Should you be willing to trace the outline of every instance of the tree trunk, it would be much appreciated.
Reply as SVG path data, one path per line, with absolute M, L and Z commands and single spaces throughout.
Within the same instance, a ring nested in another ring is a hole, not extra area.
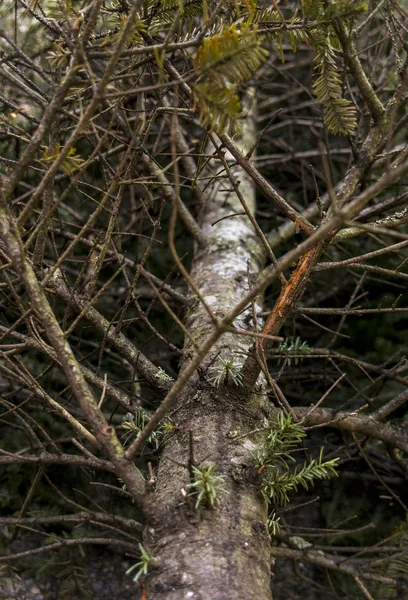
M 269 539 L 267 528 L 267 505 L 260 493 L 259 478 L 255 463 L 257 437 L 250 432 L 265 426 L 264 397 L 260 392 L 246 401 L 231 377 L 224 379 L 221 360 L 234 359 L 235 365 L 240 368 L 254 338 L 227 332 L 212 349 L 201 368 L 181 395 L 171 417 L 177 429 L 166 445 L 159 464 L 155 503 L 157 510 L 155 523 L 148 528 L 146 542 L 153 551 L 155 565 L 147 579 L 148 595 L 156 600 L 188 598 L 215 600 L 228 599 L 265 600 L 271 598 Z M 205 247 L 196 250 L 191 271 L 191 278 L 214 315 L 221 318 L 248 292 L 264 261 L 264 251 L 247 215 L 242 215 L 242 205 L 224 172 L 220 175 L 223 165 L 219 159 L 213 159 L 203 177 L 219 175 L 206 188 L 206 204 L 203 209 L 200 226 L 207 243 Z M 184 369 L 196 352 L 194 344 L 200 345 L 214 327 L 213 321 L 202 303 L 195 296 L 185 322 L 190 335 L 186 337 L 183 358 Z M 191 494 L 194 488 L 188 487 L 193 475 L 193 466 L 199 467 L 209 463 L 216 468 L 215 474 L 225 479 L 212 509 L 205 500 L 198 504 L 198 497 Z M 253 184 L 228 154 L 225 158 L 235 183 L 240 180 L 239 188 L 252 214 L 255 207 Z M 246 330 L 253 326 L 253 318 L 259 306 L 255 305 L 244 311 L 234 322 L 235 329 Z M 248 151 L 255 141 L 248 118 L 242 137 L 243 150 Z

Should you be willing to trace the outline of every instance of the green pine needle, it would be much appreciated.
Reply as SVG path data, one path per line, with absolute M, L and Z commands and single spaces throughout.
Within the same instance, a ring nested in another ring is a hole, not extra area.
M 204 39 L 195 58 L 195 65 L 198 79 L 194 89 L 199 109 L 200 119 L 202 123 L 219 132 L 228 131 L 232 133 L 239 128 L 239 118 L 241 114 L 241 107 L 237 91 L 240 84 L 249 79 L 267 57 L 267 51 L 261 47 L 262 37 L 257 34 L 257 26 L 232 26 L 224 28 L 218 33 Z
M 275 418 L 267 435 L 262 449 L 257 456 L 257 472 L 262 475 L 262 492 L 265 498 L 279 505 L 286 505 L 289 501 L 289 492 L 296 491 L 300 487 L 307 489 L 312 486 L 316 480 L 328 479 L 337 474 L 335 469 L 338 458 L 323 462 L 323 447 L 318 459 L 313 459 L 301 466 L 297 466 L 294 470 L 290 470 L 288 461 L 295 461 L 291 454 L 301 443 L 306 436 L 304 429 L 299 423 L 294 423 L 290 414 L 286 415 L 280 410 L 276 412 Z
M 213 508 L 220 503 L 220 496 L 225 493 L 224 486 L 225 480 L 223 476 L 215 474 L 216 466 L 211 463 L 204 463 L 199 467 L 193 467 L 194 482 L 188 483 L 186 487 L 189 491 L 190 495 L 196 498 L 195 508 L 198 509 L 201 505 L 205 505 L 209 508 Z

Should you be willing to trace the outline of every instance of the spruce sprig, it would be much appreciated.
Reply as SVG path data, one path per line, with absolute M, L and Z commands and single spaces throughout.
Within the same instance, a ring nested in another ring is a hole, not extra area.
M 291 18 L 283 19 L 281 13 L 270 8 L 256 10 L 250 18 L 268 29 L 265 36 L 277 44 L 282 62 L 284 63 L 283 38 L 286 38 L 295 53 L 299 43 L 303 42 L 315 50 L 315 67 L 318 76 L 313 85 L 313 89 L 318 101 L 324 108 L 324 121 L 329 130 L 336 135 L 350 135 L 356 127 L 356 110 L 352 102 L 344 97 L 343 82 L 339 73 L 338 56 L 341 46 L 336 34 L 336 24 L 341 20 L 349 29 L 357 18 L 367 10 L 367 3 L 350 0 L 336 0 L 330 3 L 319 0 L 302 0 L 301 5 L 302 16 L 296 13 Z
M 155 35 L 164 29 L 163 27 L 173 23 L 177 18 L 179 21 L 179 30 L 181 30 L 183 24 L 187 21 L 192 22 L 195 17 L 199 17 L 203 15 L 203 0 L 163 0 L 159 3 L 155 0 L 151 0 L 147 3 L 146 14 L 146 19 L 150 22 L 149 29 L 149 35 Z
M 239 97 L 237 92 L 240 85 L 251 77 L 266 58 L 268 53 L 261 45 L 263 37 L 257 33 L 257 27 L 243 24 L 239 27 L 234 24 L 230 26 L 223 27 L 221 31 L 204 39 L 195 57 L 195 67 L 198 77 L 194 90 L 199 108 L 200 119 L 202 123 L 219 132 L 228 131 L 232 132 L 240 127 L 238 119 L 241 114 L 241 107 Z
M 266 478 L 263 488 L 263 494 L 270 500 L 280 505 L 286 505 L 289 501 L 289 492 L 293 491 L 297 491 L 300 486 L 307 490 L 312 486 L 316 480 L 328 479 L 337 474 L 335 469 L 338 459 L 333 459 L 329 461 L 323 462 L 323 448 L 320 449 L 319 459 L 312 459 L 309 463 L 305 463 L 300 468 L 296 467 L 294 471 L 286 470 L 273 474 Z
M 275 418 L 266 437 L 262 450 L 257 454 L 257 465 L 258 473 L 262 474 L 262 493 L 266 499 L 280 505 L 286 505 L 289 501 L 289 492 L 297 490 L 299 486 L 307 489 L 314 484 L 315 480 L 327 479 L 336 474 L 335 468 L 338 458 L 323 462 L 323 447 L 320 451 L 319 459 L 312 459 L 301 466 L 296 466 L 294 470 L 290 470 L 288 461 L 295 461 L 292 454 L 306 436 L 304 429 L 301 424 L 293 422 L 291 414 L 286 415 L 280 410 L 275 413 Z
M 146 548 L 141 544 L 139 542 L 140 557 L 138 562 L 133 565 L 126 571 L 126 576 L 135 571 L 136 571 L 133 577 L 133 581 L 137 581 L 143 576 L 147 575 L 149 568 L 153 565 L 154 561 L 154 557 L 152 551 Z
M 324 121 L 330 131 L 336 135 L 350 135 L 356 127 L 356 111 L 354 105 L 347 99 L 343 97 L 342 84 L 336 59 L 336 51 L 331 41 L 328 36 L 323 43 L 321 40 L 317 45 L 317 53 L 315 59 L 315 68 L 318 73 L 318 76 L 313 85 L 313 90 L 320 104 L 322 104 L 325 110 L 324 115 Z
M 189 491 L 190 495 L 196 497 L 195 509 L 199 508 L 201 505 L 205 505 L 209 508 L 213 508 L 220 503 L 220 496 L 226 492 L 224 488 L 225 478 L 221 475 L 216 475 L 216 465 L 212 463 L 204 463 L 198 467 L 192 467 L 194 479 L 195 480 L 186 486 Z

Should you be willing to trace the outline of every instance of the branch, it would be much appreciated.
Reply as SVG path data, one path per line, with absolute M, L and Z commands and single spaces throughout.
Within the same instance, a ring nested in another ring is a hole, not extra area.
M 332 244 L 334 244 L 357 236 L 371 228 L 374 233 L 376 229 L 389 228 L 397 227 L 397 226 L 405 224 L 408 222 L 408 206 L 406 208 L 391 215 L 385 217 L 374 222 L 371 222 L 367 224 L 358 225 L 344 229 L 338 233 L 332 240 Z M 406 235 L 402 234 L 401 235 L 406 239 Z
M 101 101 L 115 67 L 118 62 L 129 35 L 132 30 L 135 18 L 139 10 L 138 3 L 133 6 L 128 18 L 120 32 L 118 40 L 109 61 L 106 65 L 99 83 L 94 87 L 92 97 L 86 109 L 69 137 L 33 194 L 19 218 L 19 226 L 23 225 L 35 204 L 49 184 L 90 121 Z M 34 157 L 45 134 L 49 129 L 54 119 L 54 115 L 63 103 L 72 84 L 77 71 L 77 64 L 83 60 L 84 47 L 92 32 L 103 0 L 96 0 L 86 26 L 86 35 L 81 36 L 81 43 L 77 44 L 73 57 L 74 61 L 58 91 L 47 108 L 38 129 L 5 187 L 4 193 L 6 200 L 9 199 L 16 185 L 21 178 L 25 168 Z
M 222 143 L 230 152 L 237 162 L 246 172 L 267 198 L 271 199 L 281 212 L 290 218 L 295 225 L 296 229 L 302 230 L 308 235 L 312 233 L 314 228 L 310 223 L 288 204 L 286 200 L 280 196 L 276 190 L 266 181 L 253 164 L 250 159 L 245 156 L 234 141 L 226 134 L 218 136 Z M 193 91 L 183 79 L 175 68 L 166 60 L 166 68 L 190 97 Z
M 206 245 L 206 240 L 197 223 L 192 215 L 172 186 L 162 170 L 152 158 L 145 155 L 143 155 L 142 160 L 149 170 L 152 175 L 161 183 L 161 190 L 164 197 L 168 198 L 171 202 L 176 204 L 178 211 L 183 222 L 186 227 L 198 244 L 202 247 Z
M 77 538 L 75 539 L 66 539 L 62 541 L 37 548 L 13 554 L 5 555 L 0 557 L 3 562 L 8 562 L 22 558 L 40 554 L 51 551 L 70 546 L 75 546 L 87 544 L 104 545 L 110 545 L 119 546 L 125 548 L 129 551 L 133 552 L 138 555 L 140 554 L 140 550 L 139 545 L 116 539 L 106 538 Z
M 0 236 L 6 245 L 8 256 L 12 262 L 14 269 L 18 273 L 30 299 L 32 308 L 38 317 L 43 326 L 60 362 L 71 387 L 72 391 L 94 432 L 96 438 L 116 468 L 116 475 L 122 478 L 135 499 L 146 513 L 150 511 L 146 503 L 146 493 L 144 479 L 133 464 L 123 459 L 124 451 L 113 427 L 108 424 L 89 387 L 72 350 L 68 343 L 55 315 L 29 261 L 24 254 L 24 250 L 18 227 L 14 218 L 7 214 L 4 196 L 2 195 L 0 205 Z
M 328 408 L 317 408 L 312 413 L 310 408 L 296 407 L 293 410 L 295 414 L 301 421 L 303 426 L 310 427 L 331 427 L 356 433 L 359 433 L 372 438 L 380 440 L 387 445 L 395 447 L 405 452 L 408 452 L 408 435 L 404 428 L 386 423 L 386 425 L 374 419 L 372 415 L 363 415 L 344 412 Z
M 350 266 L 350 268 L 361 271 L 370 272 L 394 278 L 408 279 L 408 273 L 384 268 L 374 265 L 358 262 L 360 257 L 356 257 L 355 259 L 333 262 L 324 262 L 317 265 L 313 268 L 313 271 L 322 271 L 334 269 L 338 269 Z
M 315 229 L 303 216 L 290 206 L 288 202 L 269 184 L 259 172 L 251 161 L 241 152 L 236 144 L 226 133 L 218 137 L 236 160 L 239 165 L 245 170 L 265 196 L 273 202 L 277 208 L 293 222 L 296 230 L 301 230 L 309 236 Z
M 106 396 L 110 397 L 127 411 L 133 412 L 135 409 L 140 410 L 140 406 L 136 404 L 132 397 L 112 383 L 97 375 L 90 369 L 83 365 L 79 365 L 86 379 L 100 390 L 105 390 Z M 24 348 L 34 348 L 40 352 L 44 353 L 61 366 L 53 349 L 46 344 L 38 342 L 36 338 L 19 333 L 3 326 L 0 326 L 0 333 L 2 338 L 9 335 L 19 340 Z M 66 410 L 57 403 L 57 411 L 64 415 Z
M 408 245 L 408 241 L 401 241 L 403 242 L 396 243 L 362 255 L 356 256 L 346 260 L 334 262 L 326 262 L 320 263 L 315 266 L 314 271 L 320 271 L 332 268 L 338 268 L 346 266 L 357 262 L 361 263 L 363 260 L 367 260 L 381 255 L 390 252 L 394 252 Z
M 58 269 L 54 274 L 47 285 L 53 291 L 69 306 L 82 313 L 87 320 L 92 323 L 105 338 L 134 368 L 137 372 L 141 374 L 152 387 L 162 395 L 166 393 L 171 386 L 169 380 L 163 379 L 161 373 L 157 367 L 148 359 L 121 333 L 116 331 L 110 322 L 106 319 L 94 308 L 90 305 L 89 301 L 67 287 L 62 274 Z
M 95 469 L 115 473 L 115 467 L 111 462 L 100 459 L 94 458 L 93 459 L 80 456 L 61 453 L 62 454 L 52 454 L 45 452 L 37 456 L 5 452 L 4 450 L 0 450 L 0 465 L 27 464 L 37 464 L 66 465 L 83 467 L 91 469 Z
M 375 123 L 380 123 L 386 120 L 386 111 L 384 107 L 374 91 L 367 77 L 359 59 L 356 49 L 348 31 L 340 19 L 334 21 L 336 30 L 343 49 L 343 54 L 346 62 L 355 80 L 361 94 L 372 116 Z
M 378 420 L 382 419 L 405 404 L 408 400 L 408 389 L 402 392 L 384 405 L 376 410 L 372 415 L 372 417 Z
M 58 402 L 51 397 L 42 387 L 30 372 L 21 364 L 20 370 L 15 367 L 15 371 L 11 375 L 14 379 L 24 384 L 38 397 L 49 405 L 53 411 L 57 413 L 69 423 L 79 437 L 86 439 L 90 443 L 100 449 L 100 444 L 92 433 L 86 428 L 74 417 Z M 42 350 L 41 345 L 38 344 L 39 348 Z M 4 361 L 7 357 L 3 357 Z
M 302 243 L 287 253 L 279 262 L 277 267 L 270 270 L 236 305 L 218 324 L 213 331 L 205 340 L 193 358 L 179 376 L 175 383 L 135 442 L 126 450 L 125 455 L 127 459 L 132 460 L 141 449 L 150 435 L 177 400 L 180 393 L 186 386 L 210 350 L 235 319 L 242 313 L 258 295 L 282 274 L 285 269 L 289 267 L 299 258 L 315 248 L 316 244 L 320 243 L 329 233 L 340 227 L 346 214 L 338 212 Z M 259 366 L 255 377 L 254 364 L 248 365 L 248 372 L 244 371 L 247 361 L 243 368 L 245 385 L 242 394 L 251 393 L 259 372 Z
M 99 521 L 103 524 L 106 523 L 115 526 L 119 525 L 125 528 L 135 531 L 140 531 L 142 526 L 135 520 L 116 515 L 112 515 L 105 513 L 99 513 L 81 511 L 77 513 L 62 515 L 42 517 L 41 516 L 27 517 L 0 517 L 0 524 L 7 525 L 44 525 L 64 523 L 88 523 L 91 521 Z
M 368 572 L 364 566 L 364 570 L 352 567 L 344 564 L 343 559 L 332 556 L 323 555 L 320 551 L 303 551 L 287 548 L 275 546 L 271 548 L 271 555 L 277 558 L 285 558 L 295 560 L 299 560 L 311 563 L 326 569 L 332 569 L 352 576 L 353 577 L 360 577 L 369 580 L 385 583 L 396 584 L 396 580 L 388 577 Z
M 189 300 L 186 296 L 179 292 L 156 276 L 148 271 L 142 266 L 139 264 L 137 267 L 141 275 L 148 280 L 152 280 L 159 290 L 169 295 L 182 305 L 189 305 Z M 54 228 L 54 232 L 68 239 L 80 241 L 83 244 L 88 247 L 99 251 L 101 248 L 100 244 L 95 244 L 94 241 L 84 237 L 78 239 L 76 235 L 64 230 L 58 228 Z M 135 266 L 135 261 L 116 250 L 108 250 L 107 256 L 114 257 L 121 265 L 124 263 L 128 266 L 134 268 Z

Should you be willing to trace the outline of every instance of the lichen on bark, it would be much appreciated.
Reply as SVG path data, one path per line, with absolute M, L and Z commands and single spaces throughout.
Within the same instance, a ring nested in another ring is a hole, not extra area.
M 259 478 L 255 466 L 256 439 L 248 443 L 248 434 L 264 425 L 265 414 L 262 409 L 262 396 L 255 402 L 246 403 L 238 386 L 231 381 L 215 386 L 211 374 L 221 360 L 233 359 L 241 366 L 253 341 L 252 337 L 226 332 L 219 339 L 204 360 L 201 368 L 181 394 L 171 416 L 179 432 L 168 441 L 160 458 L 155 504 L 157 508 L 155 523 L 147 532 L 146 540 L 155 550 L 157 562 L 146 582 L 155 600 L 188 598 L 205 600 L 270 598 L 270 570 L 269 537 L 266 527 L 267 507 L 259 491 Z M 234 190 L 214 147 L 210 146 L 206 152 L 215 154 L 201 177 L 213 179 L 205 189 L 205 208 L 201 211 L 200 228 L 206 239 L 206 245 L 195 250 L 190 276 L 213 314 L 221 320 L 250 289 L 264 262 L 265 251 Z M 197 467 L 207 460 L 216 465 L 217 473 L 224 478 L 224 489 L 218 505 L 212 509 L 200 506 L 196 511 L 193 500 L 186 496 L 191 458 L 191 438 L 193 442 L 194 462 Z M 214 322 L 204 305 L 193 295 L 185 320 L 189 334 L 199 346 L 214 329 Z M 224 156 L 236 184 L 240 180 L 239 190 L 244 194 L 245 203 L 253 213 L 255 209 L 255 190 L 252 182 L 230 154 Z M 259 306 L 249 306 L 232 324 L 237 329 L 254 331 L 254 314 L 259 313 Z M 255 140 L 252 119 L 247 117 L 241 141 L 241 146 L 252 147 Z M 186 337 L 182 360 L 183 369 L 190 363 L 196 351 L 190 337 Z M 241 434 L 236 437 L 230 433 L 238 430 Z

